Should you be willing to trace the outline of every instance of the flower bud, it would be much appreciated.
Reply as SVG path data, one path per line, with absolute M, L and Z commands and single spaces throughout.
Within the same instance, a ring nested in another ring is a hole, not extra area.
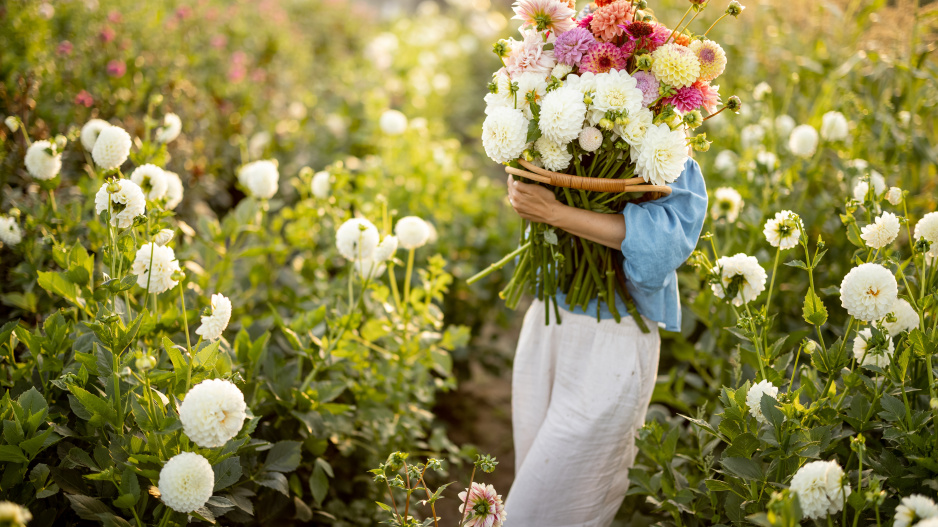
M 107 193 L 112 194 L 119 192 L 121 188 L 119 181 L 115 178 L 110 180 L 107 185 Z
M 493 44 L 493 51 L 498 57 L 503 58 L 507 57 L 510 51 L 510 46 L 507 40 L 502 39 Z
M 533 162 L 535 157 L 531 151 L 529 150 L 525 150 L 522 154 L 523 159 L 528 162 Z
M 901 188 L 895 187 L 891 187 L 886 194 L 886 198 L 889 203 L 897 207 L 902 201 L 903 197 Z
M 706 134 L 702 133 L 697 135 L 693 137 L 691 141 L 691 145 L 695 151 L 701 152 L 705 152 L 709 150 L 711 142 L 706 140 Z
M 742 105 L 741 101 L 738 96 L 732 95 L 734 96 L 729 97 L 725 105 L 725 107 L 731 111 L 738 113 Z
M 163 98 L 162 94 L 156 93 L 152 95 L 151 96 L 149 101 L 151 105 L 156 106 L 162 104 L 163 100 Z
M 60 152 L 64 150 L 67 144 L 68 139 L 63 135 L 60 134 L 55 136 L 54 141 L 56 148 L 56 152 Z
M 156 360 L 154 357 L 147 355 L 143 355 L 135 360 L 135 365 L 137 370 L 142 372 L 154 368 L 156 365 Z
M 164 246 L 172 240 L 174 236 L 174 231 L 171 229 L 162 229 L 154 236 L 153 241 L 159 246 Z
M 612 121 L 611 121 L 607 118 L 602 118 L 599 122 L 600 127 L 606 130 L 610 130 L 612 129 L 614 125 Z
M 19 129 L 19 118 L 12 116 L 8 116 L 4 121 L 5 125 L 14 133 Z
M 934 410 L 938 409 L 938 398 L 931 398 L 930 401 L 930 407 L 933 411 Z
M 808 339 L 804 344 L 803 348 L 803 352 L 809 355 L 814 353 L 817 349 L 818 345 L 815 341 Z
M 652 56 L 646 53 L 642 54 L 635 58 L 635 65 L 638 70 L 647 71 L 651 69 L 653 62 Z
M 637 9 L 639 10 L 643 10 L 647 8 L 648 4 L 646 0 L 639 0 L 636 4 Z
M 313 171 L 310 167 L 306 166 L 303 166 L 298 173 L 298 176 L 305 179 L 310 177 L 313 175 Z
M 703 118 L 701 112 L 698 110 L 693 110 L 685 115 L 683 119 L 684 124 L 688 126 L 692 130 L 698 127 L 703 124 Z
M 173 280 L 179 282 L 183 281 L 185 278 L 185 273 L 181 270 L 177 270 L 172 273 L 171 278 Z
M 591 96 L 587 94 L 587 95 L 584 96 L 584 103 L 588 105 L 592 104 L 593 101 Z
M 725 12 L 726 14 L 734 17 L 738 17 L 742 12 L 746 8 L 740 4 L 737 0 L 732 0 L 728 6 Z

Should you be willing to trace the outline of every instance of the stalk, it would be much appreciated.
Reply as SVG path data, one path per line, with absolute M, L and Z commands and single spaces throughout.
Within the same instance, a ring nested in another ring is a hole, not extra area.
M 188 393 L 191 385 L 191 376 L 193 361 L 192 350 L 186 311 L 184 296 L 184 291 L 183 282 L 180 280 L 179 288 L 182 312 L 187 348 L 189 363 L 187 370 L 186 388 L 185 393 Z
M 680 27 L 690 12 L 694 8 L 694 4 L 691 5 L 680 20 L 664 44 L 667 44 L 673 37 L 676 32 L 678 27 Z

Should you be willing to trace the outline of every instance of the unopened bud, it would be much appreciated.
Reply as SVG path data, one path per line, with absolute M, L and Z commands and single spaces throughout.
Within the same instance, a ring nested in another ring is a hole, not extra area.
M 14 133 L 19 129 L 19 119 L 14 116 L 7 116 L 4 121 L 5 125 Z
M 602 118 L 599 122 L 600 127 L 606 130 L 610 130 L 613 128 L 614 124 L 612 121 L 607 118 Z
M 699 110 L 693 110 L 685 115 L 683 119 L 684 124 L 688 126 L 691 130 L 695 129 L 703 124 L 703 116 Z
M 121 188 L 121 186 L 118 179 L 111 179 L 107 185 L 107 193 L 112 194 L 119 192 Z
M 60 152 L 64 150 L 67 144 L 67 138 L 63 135 L 60 134 L 55 136 L 54 142 L 56 146 L 56 152 Z
M 156 93 L 150 96 L 150 104 L 154 106 L 157 106 L 163 103 L 163 96 L 158 93 Z
M 809 339 L 805 343 L 803 349 L 804 353 L 809 355 L 814 353 L 817 349 L 818 345 L 815 341 Z
M 502 39 L 493 44 L 493 51 L 498 57 L 503 58 L 507 57 L 511 49 L 509 44 L 507 40 Z
M 731 111 L 735 112 L 739 111 L 742 105 L 741 101 L 738 96 L 733 95 L 726 101 L 725 107 Z
M 645 0 L 639 0 L 636 4 L 637 9 L 642 10 L 646 9 L 648 5 L 647 1 Z
M 930 407 L 933 411 L 934 410 L 938 409 L 938 398 L 931 398 L 930 401 Z
M 635 64 L 636 68 L 640 70 L 647 71 L 651 69 L 653 63 L 653 59 L 651 55 L 646 53 L 638 56 L 635 60 Z
M 889 203 L 895 206 L 897 206 L 901 203 L 903 198 L 901 189 L 897 187 L 891 187 L 886 194 L 886 198 Z
M 172 273 L 171 278 L 173 280 L 179 282 L 183 281 L 185 278 L 185 273 L 181 270 L 177 270 Z
M 588 105 L 592 104 L 593 101 L 591 96 L 587 94 L 587 95 L 584 96 L 584 103 Z
M 531 151 L 529 150 L 525 150 L 522 154 L 522 156 L 524 160 L 529 162 L 533 162 L 535 157 Z
M 726 14 L 734 17 L 738 17 L 742 12 L 746 8 L 740 4 L 737 0 L 732 0 L 728 6 L 725 12 Z
M 153 241 L 159 246 L 164 246 L 172 240 L 174 236 L 174 231 L 170 229 L 162 229 L 154 236 Z
M 153 357 L 148 355 L 144 355 L 136 359 L 135 364 L 138 371 L 146 371 L 155 367 L 156 365 L 156 359 Z
M 705 152 L 709 150 L 711 142 L 706 140 L 706 134 L 702 133 L 697 135 L 693 137 L 691 141 L 691 145 L 695 151 L 701 152 Z

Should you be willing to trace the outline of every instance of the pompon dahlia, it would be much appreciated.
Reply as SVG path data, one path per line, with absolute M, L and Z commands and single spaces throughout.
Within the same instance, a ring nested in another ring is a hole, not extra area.
M 50 141 L 42 140 L 32 143 L 27 150 L 25 157 L 25 165 L 30 176 L 38 180 L 51 180 L 57 176 L 62 166 L 61 153 L 57 153 L 56 145 Z
M 516 14 L 513 19 L 522 20 L 522 27 L 532 27 L 539 31 L 551 30 L 558 34 L 569 30 L 575 26 L 574 17 L 576 13 L 565 0 L 518 0 L 513 5 L 513 9 Z
M 910 331 L 918 327 L 920 323 L 919 315 L 909 302 L 903 299 L 897 299 L 890 312 L 895 316 L 896 321 L 890 322 L 884 318 L 883 325 L 891 337 L 895 337 L 904 331 Z
M 406 250 L 411 250 L 419 248 L 423 246 L 428 242 L 431 232 L 429 226 L 426 221 L 417 216 L 407 216 L 398 220 L 395 226 L 394 231 L 398 242 L 401 247 Z
M 721 101 L 719 90 L 719 86 L 712 86 L 708 83 L 699 81 L 693 85 L 701 94 L 701 105 L 710 115 L 716 112 Z
M 80 140 L 83 147 L 86 151 L 91 152 L 97 139 L 99 134 L 107 127 L 111 126 L 108 122 L 101 119 L 91 119 L 81 128 L 80 135 Z
M 0 242 L 2 242 L 6 245 L 12 246 L 16 245 L 22 241 L 22 233 L 14 217 L 0 215 Z
M 688 86 L 680 88 L 674 96 L 666 98 L 665 102 L 674 105 L 676 109 L 683 113 L 687 113 L 696 109 L 702 105 L 703 99 L 700 90 L 693 86 Z
M 201 448 L 214 448 L 223 446 L 240 432 L 246 418 L 246 405 L 243 394 L 237 386 L 228 380 L 218 379 L 207 379 L 190 389 L 179 408 L 179 413 L 184 433 Z
M 369 220 L 362 218 L 353 218 L 344 222 L 337 230 L 336 241 L 337 248 L 341 255 L 351 261 L 370 258 L 379 244 L 380 238 L 377 228 Z
M 130 179 L 135 183 L 140 186 L 148 200 L 155 200 L 163 197 L 166 193 L 168 189 L 168 181 L 162 168 L 152 164 L 145 164 L 136 168 L 131 174 Z
M 767 395 L 774 399 L 777 399 L 778 389 L 767 379 L 753 385 L 747 393 L 746 400 L 751 415 L 760 423 L 767 424 L 768 422 L 763 413 L 761 407 L 761 403 L 763 395 Z
M 567 87 L 562 87 L 548 93 L 544 98 L 541 104 L 539 127 L 544 136 L 553 142 L 564 145 L 577 137 L 582 129 L 587 109 L 580 91 Z
M 209 313 L 201 317 L 201 323 L 200 327 L 196 329 L 196 333 L 208 341 L 218 340 L 229 323 L 232 311 L 231 301 L 221 293 L 217 293 L 212 295 L 210 304 L 211 308 Z
M 164 198 L 166 199 L 165 206 L 166 210 L 172 210 L 176 208 L 183 199 L 184 189 L 180 177 L 176 172 L 164 171 L 167 184 L 167 189 Z
M 270 160 L 258 160 L 245 165 L 238 171 L 238 179 L 242 186 L 255 198 L 268 199 L 272 197 L 277 191 L 279 187 L 279 174 L 277 162 Z
M 132 274 L 137 275 L 137 285 L 155 294 L 162 293 L 176 286 L 178 282 L 172 279 L 174 273 L 181 270 L 172 248 L 151 243 L 147 243 L 141 246 L 136 253 L 131 269 Z
M 917 526 L 925 524 L 921 521 L 938 518 L 938 505 L 931 499 L 923 495 L 917 494 L 913 494 L 909 496 L 902 498 L 900 505 L 896 507 L 893 527 L 909 527 L 914 524 Z
M 598 149 L 601 145 L 603 141 L 603 136 L 601 131 L 594 127 L 585 127 L 579 135 L 579 146 L 588 152 L 592 152 Z
M 33 519 L 32 515 L 28 509 L 18 504 L 8 501 L 0 501 L 0 525 L 7 527 L 24 527 Z
M 938 212 L 930 212 L 924 216 L 915 226 L 913 237 L 916 241 L 924 239 L 930 243 L 930 248 L 927 254 L 928 257 L 933 258 L 938 257 Z
M 458 498 L 460 502 L 459 511 L 466 527 L 501 527 L 506 519 L 506 512 L 500 495 L 497 495 L 493 486 L 472 482 L 471 488 L 459 493 Z
M 689 86 L 696 82 L 700 75 L 700 63 L 694 54 L 687 48 L 675 43 L 668 43 L 655 50 L 652 54 L 653 63 L 651 71 L 659 81 L 677 88 Z
M 651 73 L 639 70 L 633 73 L 632 77 L 636 80 L 637 86 L 643 93 L 642 105 L 646 107 L 650 106 L 654 101 L 658 99 L 660 83 L 658 81 Z
M 798 497 L 802 511 L 807 518 L 817 519 L 836 513 L 844 507 L 844 499 L 851 494 L 851 487 L 844 479 L 844 472 L 836 461 L 813 461 L 802 466 L 792 478 L 790 488 Z
M 212 496 L 215 480 L 214 472 L 208 460 L 198 454 L 190 452 L 183 452 L 173 457 L 167 461 L 160 472 L 158 487 L 162 501 L 168 507 L 177 512 L 190 513 L 202 507 Z
M 558 63 L 570 66 L 579 66 L 583 58 L 592 46 L 596 45 L 596 41 L 591 32 L 584 28 L 576 27 L 558 36 L 554 46 L 554 55 Z
M 537 152 L 545 168 L 554 171 L 560 171 L 564 170 L 569 166 L 572 156 L 567 149 L 566 145 L 562 145 L 550 140 L 547 136 L 543 136 L 535 142 L 534 147 Z
M 599 43 L 591 47 L 589 51 L 580 63 L 580 70 L 590 72 L 596 74 L 605 73 L 613 69 L 620 70 L 624 70 L 628 60 L 624 52 L 617 46 L 611 43 Z
M 130 135 L 120 127 L 114 126 L 110 126 L 100 131 L 92 149 L 92 157 L 94 161 L 98 166 L 107 171 L 119 168 L 128 158 L 132 142 Z
M 711 40 L 691 42 L 689 48 L 696 56 L 700 64 L 700 75 L 698 80 L 703 81 L 711 81 L 723 73 L 727 62 L 726 54 L 719 44 Z
M 590 25 L 590 29 L 596 38 L 608 42 L 623 34 L 625 31 L 621 26 L 629 22 L 632 16 L 632 11 L 631 2 L 624 0 L 618 0 L 601 7 L 593 13 Z
M 528 121 L 521 110 L 505 107 L 493 109 L 488 115 L 483 123 L 482 141 L 486 153 L 494 162 L 503 163 L 516 159 L 522 152 L 527 142 Z
M 121 179 L 110 182 L 105 181 L 95 196 L 96 213 L 100 215 L 109 210 L 109 200 L 111 204 L 110 208 L 111 224 L 120 228 L 126 228 L 132 226 L 134 218 L 144 214 L 146 206 L 146 198 L 140 187 L 135 183 L 127 179 Z M 117 185 L 117 191 L 113 193 L 108 192 L 108 186 L 112 184 Z
M 897 299 L 898 285 L 894 274 L 881 265 L 874 263 L 864 263 L 854 268 L 844 277 L 840 289 L 842 305 L 850 315 L 860 320 L 869 322 L 883 318 L 890 312 Z

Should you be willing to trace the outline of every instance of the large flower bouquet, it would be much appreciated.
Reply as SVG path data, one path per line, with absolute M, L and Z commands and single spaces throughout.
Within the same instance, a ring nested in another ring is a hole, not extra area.
M 726 55 L 719 44 L 705 37 L 716 22 L 698 36 L 688 28 L 709 2 L 693 0 L 684 16 L 673 29 L 658 22 L 644 0 L 599 0 L 576 15 L 574 0 L 520 0 L 514 3 L 515 18 L 521 20 L 521 40 L 499 40 L 493 47 L 504 66 L 495 73 L 487 94 L 482 140 L 487 155 L 517 177 L 521 168 L 603 179 L 631 179 L 652 185 L 623 187 L 615 192 L 587 190 L 576 184 L 554 187 L 557 198 L 566 205 L 606 213 L 619 213 L 629 201 L 653 199 L 670 190 L 667 186 L 680 176 L 691 148 L 700 152 L 710 148 L 705 134 L 689 134 L 706 120 L 726 109 L 738 110 L 739 99 L 731 96 L 722 108 L 719 87 L 711 83 L 726 69 Z M 469 281 L 475 281 L 515 258 L 519 263 L 502 296 L 513 309 L 525 291 L 533 291 L 539 299 L 550 302 L 559 320 L 558 292 L 563 292 L 568 306 L 586 309 L 595 298 L 597 315 L 604 302 L 618 321 L 615 297 L 618 293 L 637 322 L 642 323 L 627 292 L 620 252 L 539 223 L 525 224 L 519 248 Z M 744 8 L 733 0 L 720 18 L 739 15 Z

